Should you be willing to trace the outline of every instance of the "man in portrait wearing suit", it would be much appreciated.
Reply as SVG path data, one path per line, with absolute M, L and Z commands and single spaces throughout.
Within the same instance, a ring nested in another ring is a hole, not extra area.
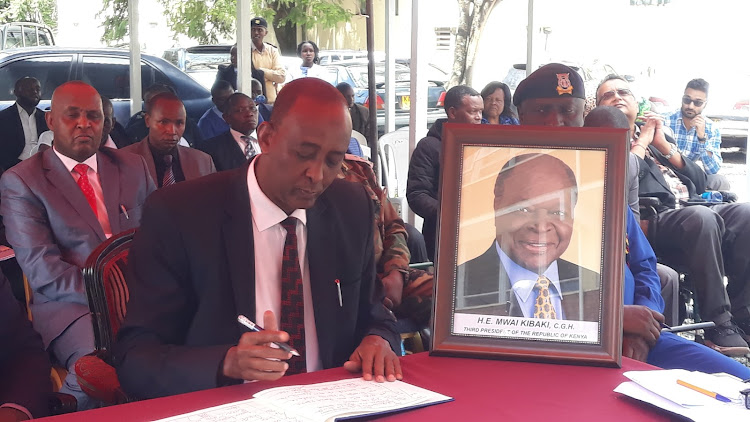
M 96 405 L 80 390 L 73 370 L 76 359 L 94 350 L 94 337 L 82 272 L 86 259 L 97 246 L 112 235 L 138 226 L 144 200 L 155 188 L 142 157 L 107 148 L 99 149 L 102 136 L 103 115 L 101 98 L 94 88 L 80 81 L 72 81 L 59 86 L 53 94 L 51 110 L 46 116 L 47 123 L 54 134 L 54 146 L 33 156 L 4 173 L 0 179 L 0 209 L 6 229 L 6 236 L 14 250 L 20 267 L 28 278 L 33 294 L 31 306 L 34 328 L 41 334 L 45 347 L 49 349 L 57 362 L 70 370 L 61 391 L 76 396 L 79 410 Z
M 258 122 L 258 110 L 253 100 L 243 93 L 235 93 L 227 99 L 223 116 L 225 120 L 230 126 L 229 130 L 211 139 L 204 141 L 198 148 L 211 156 L 218 172 L 243 167 L 251 157 L 261 152 L 257 139 L 256 130 Z
M 568 248 L 573 230 L 574 210 L 578 197 L 578 190 L 575 176 L 571 169 L 561 160 L 546 154 L 523 154 L 512 159 L 504 165 L 497 177 L 494 190 L 494 201 L 496 240 L 485 253 L 459 266 L 458 273 L 459 292 L 459 308 L 465 308 L 473 313 L 516 316 L 520 317 L 598 321 L 600 277 L 597 273 L 559 258 Z M 583 291 L 583 309 L 579 309 L 578 291 Z
M 395 350 L 401 349 L 393 315 L 383 306 L 382 285 L 376 281 L 372 234 L 373 204 L 362 186 L 337 179 L 348 144 L 351 125 L 346 103 L 333 86 L 315 77 L 292 81 L 279 95 L 272 118 L 257 130 L 262 152 L 241 168 L 212 175 L 156 192 L 146 203 L 141 230 L 136 234 L 129 258 L 129 285 L 131 289 L 129 308 L 114 349 L 119 379 L 127 394 L 140 398 L 164 396 L 255 380 L 275 380 L 287 374 L 340 366 L 361 373 L 366 380 L 393 381 L 402 376 Z M 266 331 L 248 332 L 236 322 L 239 314 L 261 323 Z M 301 356 L 268 346 L 270 342 L 288 342 Z
M 30 156 L 31 151 L 38 142 L 39 135 L 48 129 L 46 124 L 44 111 L 37 107 L 41 97 L 41 83 L 34 77 L 24 77 L 16 81 L 13 92 L 17 99 L 15 103 L 0 112 L 0 166 L 4 171 Z
M 157 184 L 159 188 L 187 180 L 191 180 L 217 171 L 209 155 L 195 149 L 178 145 L 185 129 L 186 113 L 183 104 L 176 95 L 166 92 L 158 94 L 150 99 L 144 119 L 149 131 L 148 135 L 138 143 L 125 147 L 123 151 L 137 154 L 144 157 L 152 178 Z

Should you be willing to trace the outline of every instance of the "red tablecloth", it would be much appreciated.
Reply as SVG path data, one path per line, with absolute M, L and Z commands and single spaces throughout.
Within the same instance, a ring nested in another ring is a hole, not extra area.
M 452 397 L 455 401 L 400 413 L 383 418 L 389 421 L 439 421 L 484 420 L 511 421 L 607 421 L 668 421 L 671 417 L 656 409 L 613 392 L 614 388 L 626 379 L 621 373 L 630 370 L 655 369 L 649 365 L 625 358 L 621 369 L 491 360 L 436 357 L 421 353 L 402 358 L 404 381 Z M 255 392 L 274 386 L 305 384 L 337 380 L 353 376 L 341 367 L 317 372 L 286 377 L 278 381 L 252 383 L 203 391 L 59 416 L 49 419 L 55 421 L 149 421 L 231 402 L 249 399 Z

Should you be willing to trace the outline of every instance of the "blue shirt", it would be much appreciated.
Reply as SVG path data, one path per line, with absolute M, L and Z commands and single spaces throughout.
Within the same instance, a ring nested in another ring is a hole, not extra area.
M 627 216 L 626 227 L 627 240 L 626 247 L 626 259 L 624 293 L 624 305 L 643 305 L 662 314 L 664 310 L 664 303 L 661 293 L 661 284 L 656 269 L 656 257 L 647 239 L 643 233 L 638 222 L 629 207 L 626 207 Z
M 517 118 L 501 115 L 500 114 L 499 119 L 500 125 L 518 125 L 520 124 Z M 484 124 L 490 124 L 488 119 L 482 117 L 481 123 Z
M 496 249 L 503 265 L 508 275 L 511 286 L 517 300 L 522 310 L 524 317 L 529 318 L 533 318 L 535 304 L 538 294 L 534 287 L 540 275 L 520 266 L 504 253 L 497 243 L 495 242 Z M 543 275 L 553 283 L 550 289 L 550 296 L 557 315 L 557 319 L 565 319 L 563 310 L 561 304 L 560 287 L 557 261 L 554 261 L 542 275 Z
M 681 153 L 688 159 L 695 161 L 699 159 L 702 161 L 704 169 L 707 174 L 717 174 L 723 162 L 720 150 L 721 142 L 721 135 L 719 129 L 713 126 L 713 122 L 709 119 L 705 117 L 705 135 L 706 139 L 703 143 L 698 140 L 696 128 L 694 127 L 688 130 L 685 126 L 682 117 L 681 110 L 677 110 L 676 112 L 665 116 L 665 125 L 671 129 L 674 133 L 676 144 Z
M 198 121 L 197 125 L 204 139 L 209 139 L 228 131 L 230 128 L 229 124 L 223 119 L 222 112 L 215 106 L 206 111 Z

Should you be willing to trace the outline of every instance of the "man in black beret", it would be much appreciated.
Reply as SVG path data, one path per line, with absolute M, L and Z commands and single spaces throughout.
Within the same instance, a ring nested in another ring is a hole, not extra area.
M 252 63 L 255 69 L 263 72 L 264 78 L 265 94 L 267 98 L 267 104 L 274 104 L 280 86 L 285 80 L 286 76 L 286 72 L 280 60 L 281 55 L 278 47 L 265 42 L 264 39 L 268 32 L 268 24 L 265 18 L 259 17 L 255 17 L 251 21 L 252 55 Z
M 550 63 L 536 70 L 519 84 L 514 94 L 513 101 L 518 110 L 521 124 L 526 125 L 555 126 L 566 126 L 579 127 L 583 126 L 583 111 L 585 104 L 585 91 L 583 81 L 577 71 L 565 65 L 557 63 Z

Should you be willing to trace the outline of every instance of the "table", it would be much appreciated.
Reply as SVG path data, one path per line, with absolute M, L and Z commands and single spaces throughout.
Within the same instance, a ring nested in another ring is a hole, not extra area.
M 429 356 L 426 352 L 401 358 L 405 381 L 455 398 L 455 401 L 391 415 L 378 420 L 397 421 L 458 421 L 462 420 L 544 421 L 670 421 L 670 416 L 657 409 L 611 391 L 626 379 L 621 373 L 630 370 L 647 370 L 655 367 L 623 357 L 622 369 L 493 360 L 440 357 Z M 275 382 L 260 382 L 213 389 L 48 418 L 52 422 L 75 421 L 149 421 L 231 402 L 248 399 L 256 392 L 275 386 L 316 383 L 341 379 L 354 376 L 341 367 L 322 371 L 285 377 Z

